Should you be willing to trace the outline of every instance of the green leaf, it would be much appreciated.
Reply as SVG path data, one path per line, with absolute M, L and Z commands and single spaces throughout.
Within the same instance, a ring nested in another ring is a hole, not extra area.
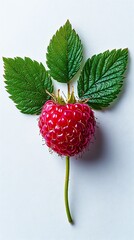
M 47 63 L 49 70 L 50 68 L 50 73 L 53 78 L 59 82 L 66 83 L 70 81 L 74 76 L 77 72 L 79 70 L 82 59 L 82 46 L 81 41 L 79 37 L 76 33 L 74 29 L 72 29 L 72 27 L 68 19 L 64 26 L 60 28 L 52 38 L 48 47 L 47 51 Z
M 85 99 L 89 99 L 88 103 L 92 108 L 97 109 L 101 109 L 107 107 L 116 98 L 120 91 L 123 84 L 124 72 L 125 72 L 128 59 L 128 49 L 121 49 L 115 50 L 115 49 L 111 51 L 109 51 L 109 50 L 94 56 L 90 59 L 87 60 L 81 73 L 80 77 L 78 81 L 78 94 L 80 98 Z
M 37 61 L 33 61 L 29 58 L 25 57 L 24 59 L 17 57 L 13 59 L 11 58 L 3 58 L 5 71 L 5 75 L 4 75 L 6 86 L 7 91 L 10 95 L 10 98 L 15 102 L 16 106 L 22 113 L 31 114 L 40 114 L 42 107 L 46 101 L 50 99 L 50 97 L 46 92 L 46 90 L 51 93 L 53 92 L 53 87 L 51 79 L 42 63 L 38 63 Z

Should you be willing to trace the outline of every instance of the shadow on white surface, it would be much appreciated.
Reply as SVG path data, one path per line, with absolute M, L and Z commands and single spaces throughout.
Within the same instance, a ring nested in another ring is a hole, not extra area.
M 100 126 L 97 126 L 96 129 L 94 139 L 92 140 L 87 148 L 80 156 L 76 157 L 76 159 L 85 165 L 86 162 L 87 164 L 91 165 L 99 163 L 105 161 L 105 156 L 107 152 L 106 140 L 102 129 Z

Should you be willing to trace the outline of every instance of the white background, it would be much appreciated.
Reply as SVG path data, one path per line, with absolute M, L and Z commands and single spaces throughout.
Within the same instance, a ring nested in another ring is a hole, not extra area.
M 50 154 L 46 146 L 42 146 L 42 141 L 37 124 L 37 117 L 24 115 L 17 110 L 13 102 L 9 99 L 4 87 L 3 78 L 3 65 L 0 58 L 0 84 L 1 88 L 0 101 L 0 110 L 1 114 L 0 121 L 0 240 L 7 240 L 121 240 L 134 240 L 134 234 L 134 123 L 134 67 L 133 63 L 134 55 L 134 0 L 69 0 L 65 1 L 61 0 L 54 1 L 50 0 L 0 0 L 0 56 L 10 57 L 21 56 L 21 57 L 28 56 L 45 64 L 45 53 L 50 39 L 57 29 L 69 19 L 81 38 L 83 42 L 85 54 L 85 59 L 92 56 L 93 54 L 102 52 L 108 49 L 129 47 L 129 65 L 123 90 L 117 104 L 113 107 L 105 111 L 95 111 L 99 128 L 96 133 L 96 139 L 89 151 L 82 156 L 82 159 L 71 159 L 70 194 L 70 205 L 75 224 L 73 227 L 67 221 L 64 208 L 63 193 L 65 165 L 65 161 L 55 154 Z M 58 88 L 62 85 L 56 85 Z M 91 159 L 96 161 L 87 161 Z

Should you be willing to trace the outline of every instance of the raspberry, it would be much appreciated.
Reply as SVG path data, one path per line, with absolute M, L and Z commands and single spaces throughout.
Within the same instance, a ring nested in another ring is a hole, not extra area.
M 95 121 L 94 114 L 90 107 L 86 104 L 80 103 L 70 104 L 70 103 L 63 105 L 57 103 L 53 101 L 49 100 L 44 104 L 39 120 L 39 124 L 40 132 L 43 137 L 44 138 L 47 145 L 47 146 L 56 152 L 61 155 L 68 156 L 73 156 L 83 151 L 89 143 L 95 131 Z

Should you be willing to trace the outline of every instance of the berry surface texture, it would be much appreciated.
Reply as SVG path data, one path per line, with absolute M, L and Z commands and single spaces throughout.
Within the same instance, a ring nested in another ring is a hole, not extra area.
M 50 100 L 48 101 L 47 101 L 43 107 L 43 109 L 39 119 L 39 124 L 40 132 L 43 137 L 44 138 L 47 145 L 47 146 L 56 152 L 60 155 L 69 156 L 73 156 L 78 154 L 84 150 L 87 147 L 91 140 L 94 134 L 95 130 L 95 121 L 94 114 L 90 107 L 86 104 L 79 103 L 60 105 Z

